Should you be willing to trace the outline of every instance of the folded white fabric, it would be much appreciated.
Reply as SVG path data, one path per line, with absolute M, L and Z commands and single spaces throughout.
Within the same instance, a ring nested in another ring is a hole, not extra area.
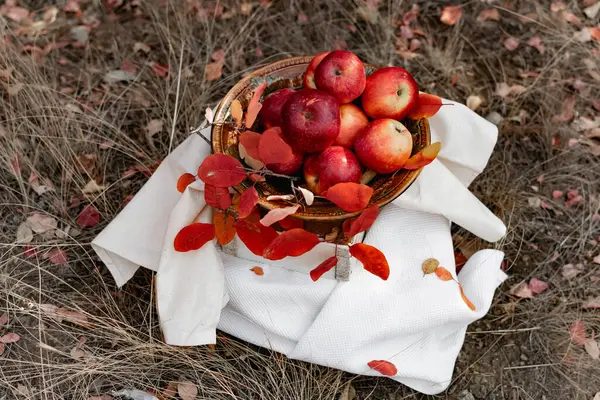
M 178 253 L 173 250 L 173 239 L 180 229 L 196 220 L 210 221 L 211 212 L 204 202 L 202 181 L 191 184 L 183 195 L 176 191 L 176 180 L 183 172 L 194 172 L 211 149 L 200 137 L 192 135 L 169 155 L 146 184 L 128 205 L 93 241 L 92 246 L 109 269 L 119 287 L 127 282 L 139 266 L 157 271 L 157 300 L 161 326 L 167 343 L 177 345 L 201 345 L 215 342 L 217 328 L 247 341 L 285 354 L 289 357 L 364 375 L 382 376 L 380 372 L 368 366 L 371 361 L 384 360 L 394 365 L 397 371 L 391 378 L 426 394 L 439 393 L 449 385 L 455 360 L 462 346 L 467 325 L 487 313 L 495 290 L 507 276 L 499 269 L 504 253 L 492 250 L 476 252 L 456 278 L 450 222 L 454 222 L 488 241 L 498 241 L 505 233 L 504 224 L 470 193 L 467 186 L 485 167 L 497 139 L 497 128 L 461 104 L 451 102 L 430 119 L 433 141 L 442 141 L 442 150 L 437 160 L 427 167 L 409 189 L 391 204 L 383 208 L 377 220 L 364 237 L 364 242 L 375 246 L 385 254 L 390 265 L 390 277 L 386 282 L 367 272 L 353 259 L 350 281 L 342 283 L 329 278 L 313 282 L 307 273 L 317 265 L 303 265 L 294 271 L 267 260 L 248 260 L 224 254 L 211 242 L 198 251 Z M 433 274 L 424 276 L 420 267 L 427 258 L 435 258 L 452 273 L 457 281 L 442 281 Z M 461 298 L 458 281 L 477 310 L 472 311 Z M 259 276 L 249 269 L 261 265 L 265 274 Z

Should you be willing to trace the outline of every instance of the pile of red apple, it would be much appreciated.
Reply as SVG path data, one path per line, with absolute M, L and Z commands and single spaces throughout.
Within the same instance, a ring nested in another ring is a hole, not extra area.
M 359 183 L 364 172 L 367 168 L 378 174 L 390 174 L 402 168 L 416 169 L 432 162 L 440 148 L 439 143 L 418 153 L 412 159 L 413 141 L 411 134 L 401 121 L 407 118 L 417 119 L 435 114 L 441 105 L 440 97 L 419 93 L 417 83 L 407 70 L 397 67 L 380 68 L 367 77 L 363 63 L 356 55 L 348 51 L 337 50 L 316 55 L 309 64 L 303 78 L 303 87 L 298 90 L 286 88 L 275 91 L 264 99 L 259 115 L 260 120 L 267 130 L 275 130 L 293 151 L 293 157 L 286 163 L 267 164 L 266 168 L 275 173 L 289 175 L 298 174 L 302 169 L 307 188 L 317 195 L 322 193 L 335 184 L 347 182 Z

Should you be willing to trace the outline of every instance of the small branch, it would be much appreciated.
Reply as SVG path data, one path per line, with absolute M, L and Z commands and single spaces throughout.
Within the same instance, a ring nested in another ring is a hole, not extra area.
M 525 369 L 542 367 L 546 367 L 560 365 L 560 363 L 549 363 L 547 364 L 525 365 L 523 366 L 516 366 L 506 367 L 502 369 L 504 370 L 512 370 Z
M 514 329 L 498 330 L 482 331 L 474 331 L 466 332 L 466 334 L 505 334 L 514 333 L 527 332 L 537 330 L 541 327 L 537 326 L 535 327 L 528 328 Z
M 169 149 L 168 153 L 171 152 L 173 140 L 178 113 L 179 101 L 180 91 L 181 75 L 183 59 L 184 49 L 185 45 L 182 44 L 180 55 L 179 64 L 179 69 L 178 73 L 177 86 L 176 94 L 175 107 L 172 126 L 171 135 L 170 133 Z
M 256 170 L 251 168 L 245 168 L 246 171 L 254 173 L 266 175 L 283 178 L 288 179 L 294 181 L 300 179 L 297 177 L 292 177 L 287 175 L 279 174 L 270 171 L 265 169 L 260 170 Z

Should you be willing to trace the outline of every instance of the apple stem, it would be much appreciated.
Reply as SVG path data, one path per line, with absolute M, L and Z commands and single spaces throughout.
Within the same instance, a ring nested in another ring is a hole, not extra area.
M 259 174 L 267 175 L 277 177 L 288 179 L 294 181 L 299 179 L 298 177 L 294 177 L 286 175 L 274 173 L 274 172 L 264 169 L 260 170 L 256 170 L 251 168 L 245 168 L 245 170 L 251 172 Z

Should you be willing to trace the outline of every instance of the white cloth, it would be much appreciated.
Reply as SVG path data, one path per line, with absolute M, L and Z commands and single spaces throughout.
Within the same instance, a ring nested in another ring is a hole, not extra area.
M 477 310 L 472 312 L 462 299 L 456 282 L 440 280 L 434 274 L 423 276 L 421 265 L 425 259 L 433 257 L 454 274 L 455 268 L 450 228 L 451 220 L 490 242 L 497 241 L 505 234 L 505 225 L 468 191 L 467 186 L 485 167 L 497 139 L 497 128 L 461 104 L 443 107 L 430 121 L 433 141 L 442 141 L 442 150 L 437 160 L 425 168 L 414 184 L 393 203 L 383 208 L 376 222 L 364 237 L 364 242 L 376 246 L 386 255 L 392 272 L 386 282 L 364 270 L 353 258 L 352 275 L 347 283 L 324 278 L 314 283 L 307 274 L 315 265 L 304 265 L 306 273 L 290 270 L 265 260 L 260 263 L 223 254 L 210 242 L 198 251 L 178 253 L 173 250 L 173 238 L 181 228 L 195 220 L 210 220 L 210 210 L 205 206 L 202 182 L 194 182 L 182 196 L 176 189 L 176 180 L 184 172 L 194 172 L 211 150 L 202 139 L 192 135 L 169 155 L 146 184 L 128 205 L 93 241 L 92 246 L 110 270 L 119 287 L 128 281 L 140 265 L 157 272 L 157 301 L 161 325 L 167 344 L 198 345 L 214 343 L 216 327 L 247 341 L 285 354 L 290 357 L 359 374 L 382 376 L 366 364 L 373 360 L 387 360 L 395 365 L 399 372 L 391 378 L 426 394 L 439 393 L 449 385 L 456 357 L 462 346 L 467 325 L 487 314 L 495 288 L 507 277 L 500 269 L 503 253 L 492 250 L 480 251 L 471 257 L 457 278 Z M 259 277 L 249 269 L 259 264 L 265 274 Z

